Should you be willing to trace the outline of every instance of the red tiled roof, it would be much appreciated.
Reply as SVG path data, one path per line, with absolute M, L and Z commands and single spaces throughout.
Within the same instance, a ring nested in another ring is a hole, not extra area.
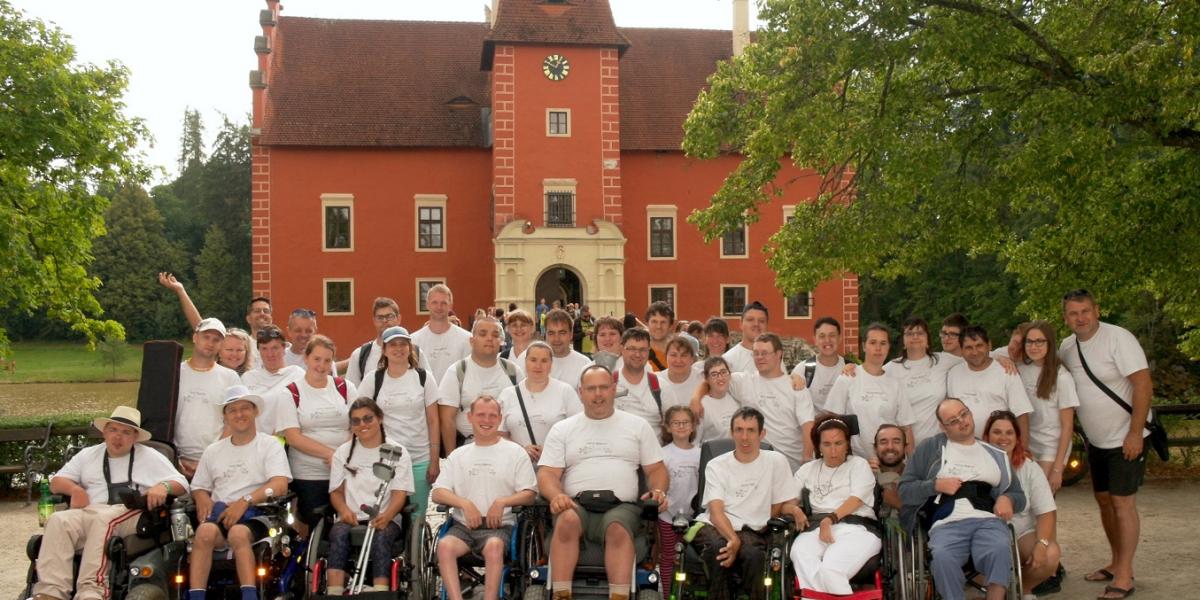
M 261 142 L 269 145 L 344 146 L 482 146 L 485 140 L 480 109 L 491 105 L 488 73 L 479 70 L 479 53 L 488 30 L 484 23 L 457 23 L 319 19 L 284 16 L 277 27 Z M 471 102 L 450 102 L 461 97 Z
M 623 51 L 629 46 L 629 42 L 616 27 L 608 0 L 561 0 L 557 3 L 544 0 L 502 0 L 498 5 L 494 26 L 486 38 L 482 64 L 484 69 L 490 69 L 494 45 L 498 43 L 535 43 L 581 45 L 617 46 Z
M 626 150 L 680 150 L 684 134 L 683 125 L 700 92 L 708 88 L 707 78 L 715 72 L 719 61 L 728 60 L 732 55 L 732 32 L 727 30 L 650 29 L 622 28 L 621 32 L 631 41 L 631 47 L 620 60 L 620 117 L 621 149 Z

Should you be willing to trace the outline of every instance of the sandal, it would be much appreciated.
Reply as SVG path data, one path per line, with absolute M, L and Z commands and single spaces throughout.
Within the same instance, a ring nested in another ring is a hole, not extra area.
M 1104 592 L 1098 596 L 1098 600 L 1122 600 L 1133 595 L 1135 591 L 1135 588 L 1123 589 L 1112 586 L 1106 586 Z M 1117 596 L 1111 596 L 1107 594 L 1120 594 Z
M 1115 578 L 1111 572 L 1104 568 L 1102 568 L 1084 576 L 1084 580 L 1090 582 L 1098 582 L 1111 581 Z

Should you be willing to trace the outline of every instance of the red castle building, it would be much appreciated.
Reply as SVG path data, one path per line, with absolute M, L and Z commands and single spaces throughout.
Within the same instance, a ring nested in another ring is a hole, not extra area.
M 749 39 L 745 0 L 734 0 L 737 35 L 730 31 L 616 27 L 608 0 L 496 0 L 484 23 L 338 20 L 281 16 L 279 0 L 268 0 L 260 16 L 263 34 L 254 41 L 259 65 L 250 77 L 253 94 L 253 288 L 283 309 L 315 309 L 322 332 L 345 344 L 371 338 L 372 299 L 386 295 L 399 302 L 405 325 L 415 330 L 425 321 L 422 291 L 439 282 L 451 286 L 457 313 L 514 302 L 530 311 L 540 298 L 589 304 L 594 315 L 641 313 L 654 300 L 671 302 L 680 318 L 738 317 L 743 303 L 757 299 L 769 308 L 772 330 L 785 336 L 811 337 L 813 319 L 831 315 L 843 323 L 847 351 L 857 350 L 858 304 L 857 276 L 826 281 L 808 293 L 788 298 L 779 291 L 761 250 L 798 204 L 816 197 L 818 182 L 786 164 L 778 179 L 786 195 L 764 208 L 761 222 L 707 245 L 686 217 L 707 204 L 740 159 L 735 156 L 696 162 L 682 153 L 683 122 L 716 66 Z

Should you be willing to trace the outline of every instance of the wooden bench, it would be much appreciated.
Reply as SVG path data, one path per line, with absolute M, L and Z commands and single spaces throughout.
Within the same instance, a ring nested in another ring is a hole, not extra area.
M 101 433 L 90 425 L 56 429 L 51 421 L 46 427 L 0 430 L 0 443 L 27 443 L 23 455 L 21 464 L 10 464 L 0 465 L 0 475 L 24 474 L 27 485 L 27 499 L 26 506 L 32 505 L 33 483 L 33 473 L 39 473 L 46 475 L 64 465 L 76 451 L 83 447 L 69 444 L 59 459 L 52 461 L 48 455 L 49 444 L 52 438 L 66 436 L 86 436 L 87 440 L 102 439 Z

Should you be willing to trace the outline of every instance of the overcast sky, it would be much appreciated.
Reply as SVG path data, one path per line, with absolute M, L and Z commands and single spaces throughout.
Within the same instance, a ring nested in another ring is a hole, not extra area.
M 145 150 L 150 164 L 163 167 L 167 179 L 175 175 L 184 108 L 201 109 L 210 143 L 220 122 L 220 111 L 238 119 L 250 111 L 251 95 L 247 73 L 258 66 L 252 40 L 262 32 L 257 19 L 266 2 L 257 0 L 52 0 L 9 0 L 29 16 L 52 22 L 71 37 L 80 61 L 101 64 L 113 58 L 123 63 L 132 73 L 126 97 L 127 115 L 144 119 L 154 138 L 154 146 Z M 282 14 L 295 16 L 397 20 L 482 21 L 486 0 L 379 0 L 375 2 L 336 0 L 284 0 Z M 618 26 L 731 29 L 732 0 L 610 0 Z M 752 28 L 756 27 L 754 1 L 750 4 Z

